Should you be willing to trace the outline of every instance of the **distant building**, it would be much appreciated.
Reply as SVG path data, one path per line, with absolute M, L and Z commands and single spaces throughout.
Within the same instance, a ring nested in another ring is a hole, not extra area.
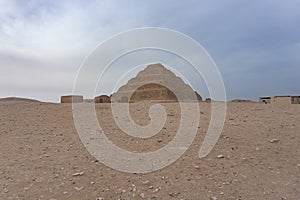
M 278 105 L 287 105 L 291 104 L 291 96 L 275 96 L 271 98 L 271 104 Z
M 266 97 L 261 97 L 259 98 L 259 102 L 261 102 L 267 104 L 272 103 L 270 104 L 279 105 L 285 105 L 296 104 L 300 104 L 300 96 L 296 96 L 284 95 L 286 96 L 282 96 Z
M 271 103 L 271 97 L 260 97 L 259 100 L 259 102 L 267 104 Z
M 291 103 L 294 104 L 300 104 L 300 96 L 292 96 L 291 99 Z
M 83 101 L 83 96 L 77 95 L 68 95 L 66 96 L 61 96 L 61 103 L 82 103 Z
M 275 96 L 271 98 L 271 103 L 276 104 L 300 104 L 300 96 Z
M 95 97 L 94 102 L 97 103 L 111 103 L 111 100 L 109 96 L 105 95 L 103 95 Z

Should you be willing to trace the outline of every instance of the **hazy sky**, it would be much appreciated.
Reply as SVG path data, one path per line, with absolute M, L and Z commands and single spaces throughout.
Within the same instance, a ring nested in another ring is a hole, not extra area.
M 193 38 L 205 48 L 218 66 L 224 81 L 228 99 L 241 98 L 256 100 L 259 96 L 285 95 L 283 94 L 300 95 L 299 79 L 300 73 L 300 0 L 290 0 L 257 0 L 247 1 L 241 0 L 213 1 L 154 1 L 143 1 L 139 0 L 125 1 L 88 1 L 26 1 L 0 0 L 0 97 L 13 96 L 19 96 L 33 98 L 46 101 L 58 101 L 61 95 L 72 93 L 73 85 L 77 71 L 82 61 L 98 44 L 114 34 L 134 28 L 147 27 L 164 27 L 179 31 Z M 197 90 L 196 85 L 192 86 Z

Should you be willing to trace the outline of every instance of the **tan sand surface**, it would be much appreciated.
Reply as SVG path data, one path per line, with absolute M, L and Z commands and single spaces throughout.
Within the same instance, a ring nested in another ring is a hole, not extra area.
M 96 160 L 90 155 L 81 142 L 74 126 L 71 104 L 25 103 L 9 103 L 0 101 L 0 199 L 58 199 L 121 199 L 273 199 L 300 199 L 300 105 L 291 105 L 288 109 L 282 110 L 275 109 L 270 105 L 243 102 L 228 103 L 227 117 L 221 137 L 211 153 L 206 158 L 198 159 L 198 153 L 209 123 L 210 115 L 210 103 L 200 103 L 201 117 L 196 138 L 190 148 L 173 164 L 161 170 L 147 174 L 133 174 L 117 171 L 106 166 Z M 158 149 L 167 144 L 176 133 L 178 127 L 180 112 L 178 105 L 174 103 L 164 104 L 168 112 L 168 118 L 163 130 L 155 136 L 149 139 L 133 138 L 120 131 L 112 119 L 110 104 L 97 104 L 96 109 L 100 123 L 109 139 L 118 146 L 131 151 L 140 152 L 146 152 Z M 131 114 L 138 124 L 145 125 L 149 122 L 147 111 L 148 107 L 142 103 L 131 104 Z

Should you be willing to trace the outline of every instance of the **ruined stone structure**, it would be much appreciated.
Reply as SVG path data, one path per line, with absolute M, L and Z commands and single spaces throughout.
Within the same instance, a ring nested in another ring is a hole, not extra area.
M 67 96 L 61 96 L 61 103 L 82 103 L 83 101 L 83 96 L 77 95 L 69 95 Z
M 102 95 L 95 97 L 94 100 L 95 103 L 111 103 L 111 100 L 109 96 L 105 95 Z
M 271 97 L 260 97 L 259 100 L 259 102 L 267 104 L 271 103 Z
M 146 100 L 157 100 L 163 102 L 169 102 L 181 100 L 186 101 L 202 101 L 201 96 L 196 92 L 180 78 L 175 75 L 174 73 L 167 69 L 161 64 L 153 64 L 146 67 L 145 69 L 138 73 L 136 77 L 128 81 L 126 85 L 122 86 L 117 92 L 112 95 L 111 100 L 113 102 L 136 102 Z
M 270 104 L 280 106 L 288 105 L 293 104 L 300 104 L 300 96 L 293 96 L 285 95 L 287 96 L 282 96 L 266 97 L 260 97 L 258 101 L 266 104 Z
M 282 104 L 280 105 L 287 104 L 300 104 L 300 96 L 275 96 L 271 98 L 271 103 L 274 104 L 279 104 L 277 105 Z
M 292 96 L 291 99 L 291 103 L 294 104 L 300 104 L 300 96 Z
M 206 97 L 205 102 L 210 103 L 212 101 L 211 98 L 207 98 Z

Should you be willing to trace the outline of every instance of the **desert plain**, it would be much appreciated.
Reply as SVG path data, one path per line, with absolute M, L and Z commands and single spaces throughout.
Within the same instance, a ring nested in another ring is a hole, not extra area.
M 90 155 L 82 143 L 75 129 L 72 111 L 72 104 L 63 104 L 47 103 L 25 100 L 6 99 L 0 101 L 0 199 L 30 199 L 65 200 L 128 199 L 225 199 L 231 200 L 244 199 L 296 200 L 300 198 L 300 105 L 295 104 L 283 109 L 276 109 L 272 105 L 252 102 L 228 102 L 226 119 L 222 133 L 216 145 L 207 157 L 199 159 L 198 154 L 210 121 L 210 103 L 203 102 L 199 103 L 201 116 L 196 137 L 189 149 L 174 163 L 160 170 L 145 174 L 121 172 L 106 166 Z M 108 138 L 115 144 L 124 149 L 135 152 L 144 152 L 153 151 L 162 147 L 172 140 L 177 131 L 180 115 L 178 104 L 174 103 L 167 103 L 161 104 L 166 108 L 168 115 L 164 128 L 156 135 L 148 139 L 134 138 L 122 132 L 115 123 L 113 119 L 110 104 L 104 103 L 95 105 L 99 122 Z M 146 125 L 149 121 L 147 103 L 132 103 L 130 109 L 132 117 L 139 125 Z

